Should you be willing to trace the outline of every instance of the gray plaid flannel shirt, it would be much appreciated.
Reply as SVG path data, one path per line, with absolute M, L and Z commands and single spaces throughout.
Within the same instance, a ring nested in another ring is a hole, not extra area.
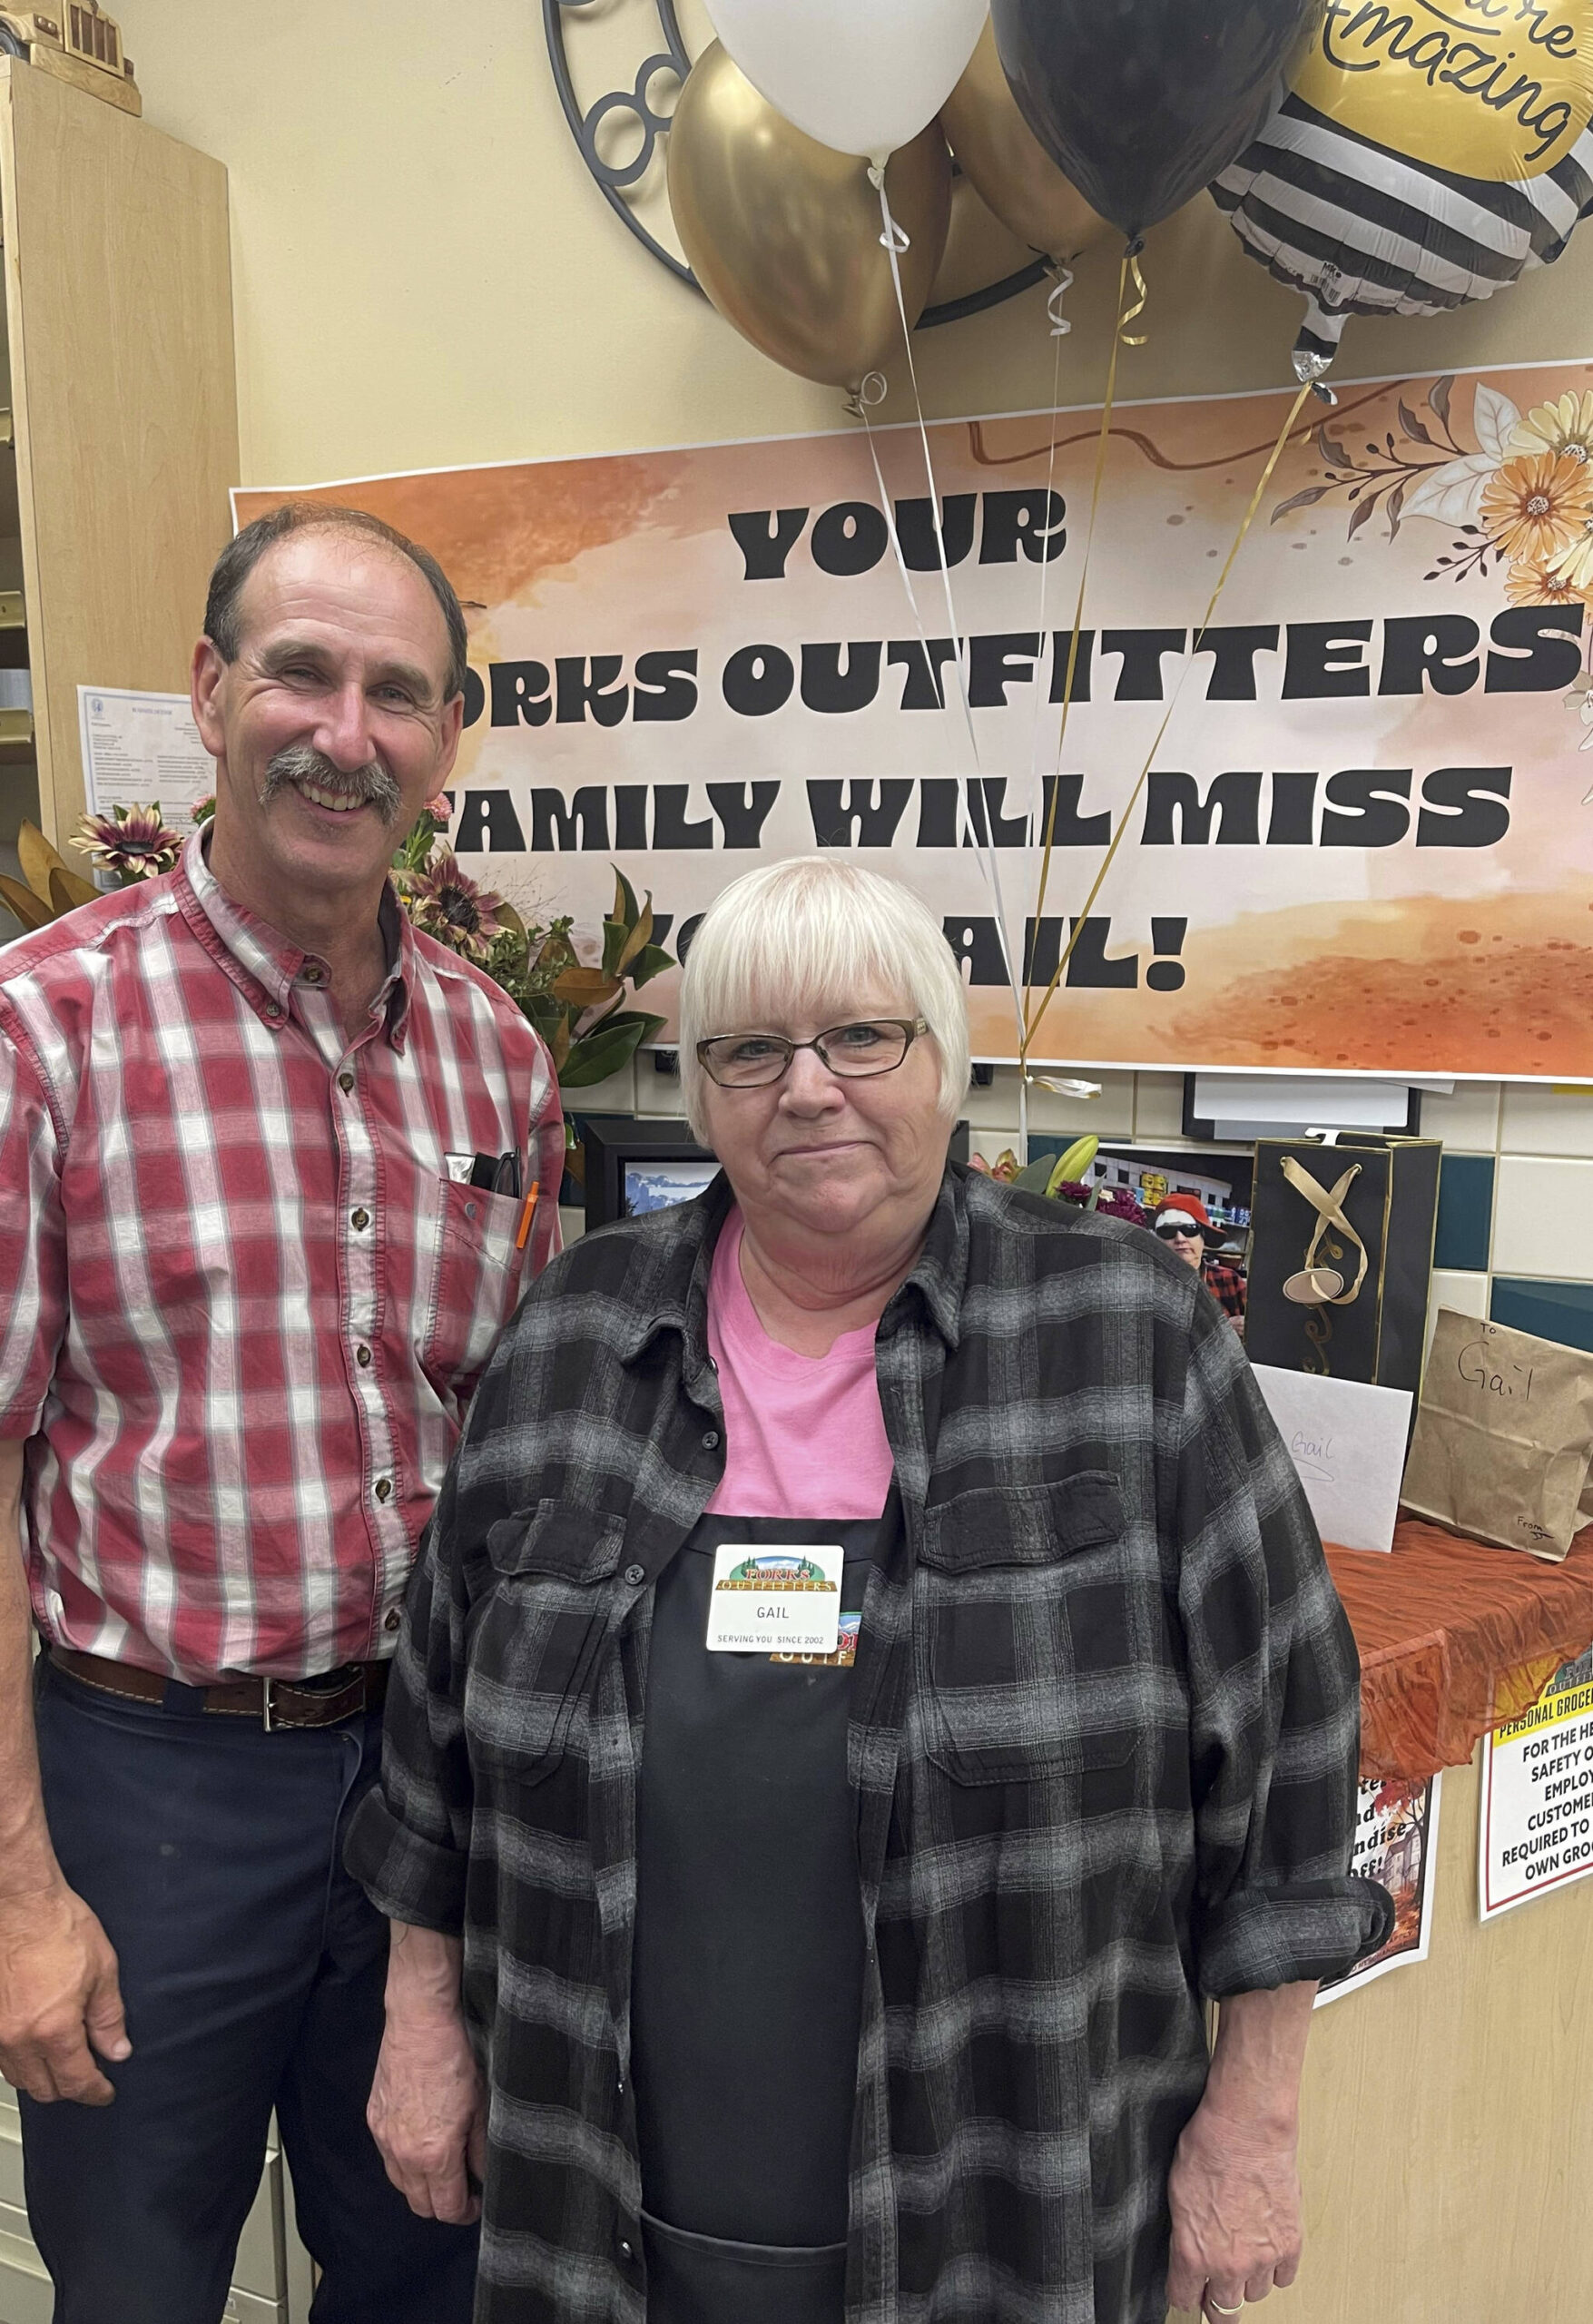
M 868 1950 L 851 2170 L 846 2324 L 1162 2324 L 1170 2157 L 1206 2072 L 1201 1999 L 1342 1972 L 1387 1930 L 1383 1892 L 1349 1876 L 1358 1745 L 1357 1657 L 1298 1483 L 1234 1334 L 1194 1276 L 1138 1228 L 1061 1209 L 949 1167 L 921 1256 L 879 1324 L 876 1367 L 900 1505 L 864 1604 L 848 1746 Z M 722 1472 L 723 1415 L 705 1340 L 709 1263 L 731 1197 L 722 1178 L 693 1205 L 583 1238 L 534 1285 L 485 1374 L 413 1580 L 388 1709 L 382 1781 L 358 1815 L 349 1860 L 386 1914 L 464 1937 L 466 2011 L 492 2092 L 477 2324 L 643 2324 L 646 2305 L 629 2034 L 637 1784 L 654 1581 L 695 1525 Z

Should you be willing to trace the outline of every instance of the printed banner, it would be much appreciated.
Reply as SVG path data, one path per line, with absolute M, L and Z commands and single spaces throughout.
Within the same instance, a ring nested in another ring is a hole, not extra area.
M 1426 1784 L 1408 1785 L 1394 1781 L 1362 1781 L 1358 1787 L 1357 1828 L 1351 1866 L 1352 1874 L 1377 1881 L 1390 1892 L 1397 1912 L 1394 1927 L 1383 1946 L 1342 1976 L 1323 1984 L 1316 1997 L 1316 2006 L 1360 1988 L 1395 1966 L 1424 1962 L 1429 1955 L 1436 1873 L 1441 1777 L 1436 1774 Z
M 1520 1718 L 1484 1738 L 1479 1859 L 1479 1913 L 1484 1922 L 1537 1896 L 1587 1876 L 1593 1869 L 1593 1650 L 1558 1670 L 1540 1701 Z
M 761 859 L 834 847 L 911 882 L 939 917 L 968 978 L 976 1056 L 1010 1060 L 1018 1039 L 1007 964 L 1045 988 L 1123 817 L 1126 833 L 1043 1022 L 1037 1059 L 1089 1064 L 1593 1079 L 1593 708 L 1585 631 L 1593 573 L 1593 363 L 1350 386 L 1291 439 L 1206 632 L 1194 635 L 1289 405 L 1276 394 L 1121 407 L 1115 415 L 1064 748 L 1057 742 L 1099 418 L 1087 410 L 937 425 L 928 431 L 949 578 L 943 580 L 918 430 L 876 431 L 895 543 L 864 433 L 419 474 L 315 487 L 323 497 L 367 506 L 438 554 L 467 604 L 473 657 L 451 833 L 463 865 L 537 919 L 567 912 L 593 959 L 616 864 L 654 899 L 676 949 L 723 884 Z M 284 497 L 255 488 L 233 496 L 240 524 Z M 1055 852 L 1041 910 L 1041 842 L 1049 825 Z

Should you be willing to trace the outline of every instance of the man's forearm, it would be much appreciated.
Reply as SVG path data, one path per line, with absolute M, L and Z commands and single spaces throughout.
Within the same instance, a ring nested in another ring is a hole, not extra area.
M 24 1445 L 16 1440 L 0 1440 L 0 1896 L 22 1895 L 55 1885 L 60 1879 L 43 1807 L 32 1707 L 33 1626 L 20 1521 Z
M 1227 2117 L 1293 2134 L 1297 2127 L 1299 2092 L 1316 1984 L 1306 1981 L 1271 1990 L 1239 1994 L 1222 2000 L 1205 2102 Z
M 395 1921 L 390 1924 L 390 1948 L 386 1990 L 386 2005 L 388 2016 L 427 2016 L 448 2012 L 457 2016 L 461 2010 L 462 1940 L 418 1925 Z

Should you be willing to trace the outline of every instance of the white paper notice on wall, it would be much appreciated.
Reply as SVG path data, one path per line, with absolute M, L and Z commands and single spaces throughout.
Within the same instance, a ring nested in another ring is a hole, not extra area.
M 160 803 L 166 823 L 185 835 L 192 827 L 192 805 L 214 792 L 215 766 L 201 741 L 187 694 L 78 685 L 80 735 L 86 801 L 90 813 L 107 814 L 115 807 Z
M 1413 1403 L 1411 1392 L 1257 1364 L 1254 1374 L 1296 1466 L 1323 1542 L 1355 1551 L 1391 1551 Z

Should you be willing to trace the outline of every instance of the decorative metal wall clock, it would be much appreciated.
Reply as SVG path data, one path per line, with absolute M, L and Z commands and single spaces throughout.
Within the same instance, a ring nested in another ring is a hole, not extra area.
M 542 0 L 545 31 L 552 74 L 567 123 L 587 172 L 626 230 L 679 280 L 697 289 L 692 271 L 680 252 L 650 224 L 646 211 L 656 210 L 664 175 L 664 151 L 674 99 L 693 62 L 674 0 Z M 919 329 L 951 322 L 995 306 L 1045 279 L 1046 262 L 1038 259 L 924 309 Z M 631 40 L 626 53 L 640 52 L 630 84 L 588 95 L 585 91 L 614 73 L 614 34 L 621 19 Z M 608 69 L 603 70 L 595 54 L 597 44 L 570 33 L 584 18 L 590 28 L 602 21 L 610 36 L 604 44 Z M 959 203 L 978 201 L 960 178 L 953 199 Z M 572 48 L 593 52 L 572 61 Z

